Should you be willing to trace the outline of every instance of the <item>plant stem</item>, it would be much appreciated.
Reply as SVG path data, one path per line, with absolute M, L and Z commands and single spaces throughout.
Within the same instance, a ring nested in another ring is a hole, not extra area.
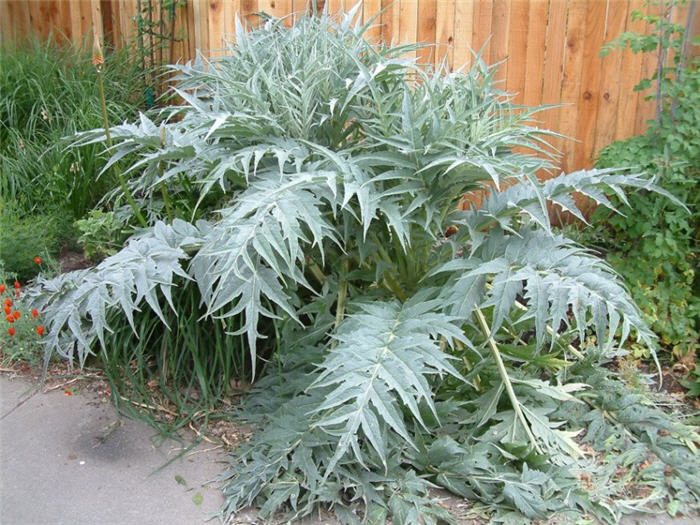
M 394 293 L 400 301 L 404 302 L 407 298 L 407 295 L 400 284 L 394 278 L 390 273 L 386 272 L 383 277 L 386 287 Z M 379 253 L 385 262 L 394 267 L 396 267 L 395 262 L 384 247 L 384 245 L 377 236 L 371 231 L 370 235 L 377 247 Z
M 408 271 L 406 262 L 406 258 L 404 256 L 404 249 L 396 233 L 391 236 L 393 237 L 395 256 L 399 272 L 404 282 L 409 282 L 408 275 Z
M 101 65 L 97 65 L 96 68 L 97 73 L 99 94 L 104 128 L 107 146 L 111 149 L 112 143 L 109 124 L 107 114 L 106 103 L 104 91 L 104 87 L 103 74 Z M 137 219 L 142 227 L 147 227 L 148 223 L 141 213 L 127 185 L 117 164 L 115 162 L 113 169 L 121 188 Z
M 161 181 L 160 186 L 161 194 L 163 198 L 165 207 L 166 208 L 166 212 L 171 223 L 174 219 L 174 214 L 165 184 Z
M 512 406 L 517 417 L 523 426 L 533 446 L 538 453 L 542 452 L 538 444 L 520 407 L 520 404 L 514 391 L 506 369 L 497 346 L 492 336 L 491 331 L 483 314 L 479 308 L 475 308 L 475 314 L 479 324 L 483 333 L 486 338 L 505 387 Z
M 347 276 L 349 272 L 349 260 L 345 257 L 342 263 L 342 274 L 339 289 L 336 309 L 335 328 L 339 326 L 343 319 L 345 310 L 345 304 L 347 296 L 348 285 Z
M 404 302 L 408 297 L 406 293 L 398 282 L 394 279 L 392 275 L 388 273 L 385 273 L 384 278 L 385 283 L 388 288 L 394 293 L 401 302 Z
M 315 261 L 311 258 L 307 256 L 307 261 L 308 267 L 312 274 L 316 279 L 321 286 L 325 283 L 326 277 L 322 270 Z
M 657 66 L 656 105 L 656 121 L 660 124 L 662 117 L 662 86 L 664 65 L 667 51 L 667 47 L 664 43 L 664 27 L 670 24 L 673 4 L 665 9 L 667 10 L 661 16 L 658 23 L 658 53 Z
M 167 214 L 171 223 L 175 217 L 171 204 L 165 183 L 162 179 L 160 183 L 160 188 Z M 161 126 L 160 134 L 161 144 L 162 149 L 165 145 L 165 127 Z M 164 170 L 164 166 L 162 160 L 158 166 L 161 179 L 163 178 Z

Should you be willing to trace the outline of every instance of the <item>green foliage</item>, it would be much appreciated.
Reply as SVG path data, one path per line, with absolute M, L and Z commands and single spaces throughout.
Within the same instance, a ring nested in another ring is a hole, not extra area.
M 43 43 L 32 39 L 0 47 L 0 84 L 4 87 L 0 103 L 0 194 L 5 202 L 11 202 L 20 214 L 43 213 L 60 207 L 78 219 L 95 205 L 112 183 L 108 178 L 96 180 L 103 163 L 103 146 L 67 150 L 62 139 L 78 130 L 98 126 L 102 122 L 94 67 L 91 63 L 91 54 L 73 47 L 69 41 Z M 125 52 L 114 52 L 107 56 L 104 68 L 109 117 L 111 122 L 120 122 L 134 115 L 138 99 L 137 72 Z
M 696 421 L 682 412 L 674 401 L 650 393 L 646 388 L 630 386 L 605 369 L 591 367 L 589 362 L 571 367 L 572 380 L 585 380 L 591 387 L 581 397 L 586 404 L 562 406 L 556 416 L 560 418 L 563 412 L 572 424 L 587 428 L 581 441 L 603 453 L 589 471 L 593 491 L 609 506 L 616 505 L 624 511 L 638 511 L 654 502 L 672 515 L 671 509 L 687 514 L 697 507 L 700 485 L 697 474 L 700 460 L 695 444 L 698 440 Z M 624 499 L 615 501 L 616 495 L 624 486 L 628 486 Z M 671 413 L 662 412 L 657 403 L 672 407 Z
M 644 135 L 611 144 L 600 153 L 597 167 L 626 167 L 653 175 L 659 185 L 685 202 L 688 210 L 656 193 L 642 192 L 630 196 L 630 210 L 623 215 L 612 215 L 605 210 L 598 210 L 593 220 L 605 226 L 599 242 L 610 264 L 632 284 L 632 294 L 653 329 L 677 358 L 693 355 L 697 345 L 700 306 L 696 273 L 700 201 L 696 188 L 700 162 L 700 72 L 697 59 L 691 60 L 687 56 L 685 28 L 670 22 L 670 10 L 680 2 L 658 2 L 663 8 L 661 16 L 643 16 L 637 12 L 632 16 L 654 25 L 655 31 L 648 35 L 625 33 L 603 50 L 629 46 L 634 52 L 652 52 L 660 50 L 659 66 L 653 76 L 640 84 L 640 90 L 656 84 L 657 116 Z M 666 60 L 668 52 L 673 52 L 673 61 Z
M 430 499 L 429 489 L 436 485 L 489 506 L 502 518 L 594 515 L 612 522 L 627 508 L 616 503 L 613 494 L 587 491 L 577 473 L 594 466 L 576 439 L 584 424 L 571 424 L 570 412 L 601 392 L 588 388 L 586 376 L 615 355 L 631 336 L 653 349 L 653 338 L 621 281 L 606 263 L 550 228 L 548 202 L 578 214 L 571 195 L 575 190 L 610 208 L 606 190 L 624 198 L 624 188 L 662 191 L 642 176 L 610 170 L 580 171 L 540 183 L 534 173 L 549 166 L 543 132 L 531 125 L 535 111 L 514 106 L 493 84 L 494 71 L 479 59 L 469 72 L 423 71 L 401 56 L 414 47 L 374 47 L 363 38 L 364 27 L 352 26 L 352 12 L 338 24 L 327 16 L 303 18 L 291 29 L 273 18 L 249 34 L 240 27 L 230 56 L 176 67 L 181 105 L 163 109 L 158 116 L 112 128 L 111 163 L 127 156 L 137 159 L 125 173 L 129 187 L 152 224 L 129 239 L 126 247 L 93 268 L 40 281 L 30 293 L 50 322 L 46 349 L 82 363 L 93 352 L 110 353 L 113 332 L 122 341 L 129 330 L 141 338 L 134 375 L 163 366 L 157 350 L 184 333 L 200 333 L 195 321 L 223 338 L 207 342 L 214 355 L 234 354 L 259 381 L 244 415 L 262 430 L 234 456 L 225 478 L 223 518 L 256 503 L 264 516 L 285 509 L 298 518 L 328 505 L 343 522 L 435 523 L 450 516 Z M 482 189 L 496 183 L 479 210 L 457 210 L 462 195 Z M 77 145 L 97 144 L 107 140 L 102 129 L 78 134 Z M 681 487 L 676 500 L 691 503 L 698 491 Z M 218 386 L 216 366 L 197 376 Z M 148 340 L 163 325 L 174 333 Z M 192 341 L 171 355 L 184 357 Z M 573 371 L 578 365 L 590 367 L 578 377 Z
M 116 213 L 112 211 L 106 212 L 99 210 L 91 210 L 85 218 L 74 222 L 74 227 L 79 234 L 77 241 L 83 249 L 86 257 L 91 260 L 100 260 L 116 253 L 122 247 L 127 236 L 125 222 L 119 219 Z
M 97 126 L 102 122 L 94 67 L 91 63 L 91 55 L 74 47 L 67 41 L 42 43 L 32 39 L 0 47 L 0 83 L 3 87 L 3 95 L 0 100 L 0 219 L 0 257 L 7 269 L 25 279 L 31 278 L 37 269 L 30 264 L 34 255 L 57 254 L 61 244 L 72 235 L 70 224 L 82 216 L 100 200 L 113 183 L 108 176 L 97 178 L 105 162 L 102 145 L 67 150 L 64 138 L 77 130 Z M 138 96 L 135 86 L 136 69 L 130 64 L 126 52 L 116 52 L 108 55 L 104 67 L 106 91 L 109 102 L 109 119 L 118 122 L 134 115 Z
M 700 397 L 700 367 L 696 366 L 692 373 L 684 380 L 680 383 L 688 389 L 687 395 L 694 397 Z
M 39 256 L 46 260 L 57 255 L 62 242 L 72 234 L 70 220 L 55 210 L 49 214 L 20 216 L 10 208 L 0 210 L 0 265 L 4 266 L 6 272 L 10 273 L 23 282 L 27 281 L 37 275 L 41 268 L 34 262 L 34 258 Z
M 105 345 L 99 356 L 110 383 L 114 400 L 121 411 L 148 421 L 164 434 L 168 434 L 191 423 L 204 428 L 211 419 L 220 418 L 224 415 L 210 410 L 214 406 L 221 406 L 222 399 L 235 393 L 232 387 L 245 376 L 250 367 L 245 350 L 236 337 L 226 335 L 236 327 L 224 321 L 210 318 L 198 321 L 203 312 L 199 304 L 199 295 L 194 284 L 181 282 L 172 295 L 174 309 L 163 312 L 169 329 L 164 330 L 162 320 L 150 309 L 135 313 L 133 320 L 135 330 L 114 318 L 114 330 L 105 335 Z M 167 412 L 153 408 L 148 411 L 135 409 L 139 405 L 165 407 Z

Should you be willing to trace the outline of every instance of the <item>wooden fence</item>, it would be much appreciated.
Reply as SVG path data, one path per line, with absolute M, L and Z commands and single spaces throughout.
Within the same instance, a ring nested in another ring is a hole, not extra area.
M 435 44 L 418 52 L 418 60 L 423 63 L 447 60 L 451 68 L 458 68 L 472 61 L 472 49 L 483 50 L 483 57 L 490 63 L 502 62 L 497 76 L 506 90 L 517 93 L 516 102 L 532 105 L 561 103 L 567 106 L 542 113 L 542 126 L 576 139 L 554 141 L 562 153 L 561 169 L 571 170 L 589 167 L 600 149 L 614 141 L 640 133 L 654 113 L 654 103 L 632 89 L 640 79 L 652 75 L 656 60 L 655 55 L 614 52 L 602 60 L 598 54 L 601 46 L 624 31 L 649 31 L 642 21 L 631 21 L 632 10 L 644 8 L 642 0 L 365 0 L 357 15 L 364 22 L 376 16 L 376 26 L 369 31 L 369 38 L 391 42 L 419 42 Z M 151 46 L 154 62 L 168 62 L 193 58 L 196 48 L 209 55 L 217 54 L 224 42 L 234 38 L 235 16 L 254 24 L 258 18 L 256 12 L 289 17 L 288 24 L 309 6 L 309 0 L 175 0 L 174 10 L 161 13 L 157 8 L 165 2 L 154 0 L 0 0 L 0 34 L 3 42 L 14 41 L 31 32 L 44 39 L 53 33 L 62 33 L 77 43 L 94 34 L 118 46 L 133 41 L 150 30 L 174 36 L 163 46 Z M 696 6 L 688 4 L 673 10 L 672 19 L 696 32 L 699 25 Z M 331 12 L 348 11 L 357 0 L 316 0 L 319 7 L 326 6 Z M 141 19 L 141 32 L 135 22 L 136 17 Z

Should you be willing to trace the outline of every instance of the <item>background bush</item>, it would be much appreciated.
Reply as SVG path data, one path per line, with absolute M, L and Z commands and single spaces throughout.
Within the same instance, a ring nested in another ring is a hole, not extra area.
M 645 134 L 612 144 L 601 151 L 596 167 L 624 167 L 654 175 L 659 185 L 685 203 L 687 210 L 660 194 L 642 191 L 629 196 L 629 208 L 624 215 L 612 214 L 604 209 L 598 209 L 593 218 L 598 227 L 598 243 L 615 269 L 621 273 L 630 284 L 632 295 L 665 348 L 692 370 L 697 345 L 700 316 L 700 293 L 696 271 L 700 230 L 700 193 L 697 188 L 700 168 L 700 61 L 689 53 L 690 42 L 683 27 L 670 22 L 671 9 L 682 1 L 674 0 L 660 3 L 663 8 L 660 16 L 647 16 L 635 11 L 632 16 L 654 25 L 655 30 L 648 35 L 626 33 L 604 48 L 603 55 L 615 47 L 629 47 L 635 52 L 658 52 L 660 63 L 653 77 L 640 81 L 635 90 L 655 89 L 655 93 L 648 96 L 657 100 L 657 114 Z M 673 60 L 666 61 L 669 52 L 673 53 Z
M 66 138 L 77 131 L 103 126 L 92 54 L 73 46 L 68 40 L 42 42 L 28 40 L 0 48 L 0 85 L 4 86 L 0 102 L 0 197 L 0 220 L 3 230 L 0 247 L 0 255 L 8 272 L 16 272 L 27 278 L 29 269 L 17 264 L 16 250 L 24 250 L 25 237 L 36 227 L 32 249 L 56 253 L 63 238 L 71 233 L 68 225 L 94 207 L 113 184 L 109 172 L 98 179 L 98 174 L 104 165 L 103 144 L 67 149 Z M 135 116 L 142 97 L 137 79 L 140 72 L 130 61 L 126 51 L 108 53 L 103 67 L 109 121 L 116 123 Z
M 35 276 L 40 269 L 32 260 L 37 256 L 47 259 L 58 253 L 62 243 L 70 240 L 72 233 L 72 224 L 71 217 L 54 210 L 46 214 L 16 215 L 7 209 L 0 217 L 0 258 L 7 273 L 23 282 Z

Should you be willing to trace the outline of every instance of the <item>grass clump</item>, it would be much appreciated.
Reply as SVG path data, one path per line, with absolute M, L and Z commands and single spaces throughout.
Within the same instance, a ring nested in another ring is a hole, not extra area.
M 118 407 L 121 411 L 150 423 L 164 435 L 177 435 L 177 431 L 190 425 L 205 429 L 211 421 L 225 417 L 221 410 L 230 409 L 240 392 L 238 388 L 250 371 L 249 358 L 238 338 L 226 335 L 236 328 L 229 322 L 209 318 L 199 321 L 202 311 L 195 285 L 181 282 L 173 294 L 174 310 L 166 310 L 164 314 L 168 329 L 163 330 L 163 322 L 151 309 L 135 314 L 133 319 L 135 331 L 127 324 L 115 322 L 116 329 L 106 336 L 104 348 L 99 356 Z

